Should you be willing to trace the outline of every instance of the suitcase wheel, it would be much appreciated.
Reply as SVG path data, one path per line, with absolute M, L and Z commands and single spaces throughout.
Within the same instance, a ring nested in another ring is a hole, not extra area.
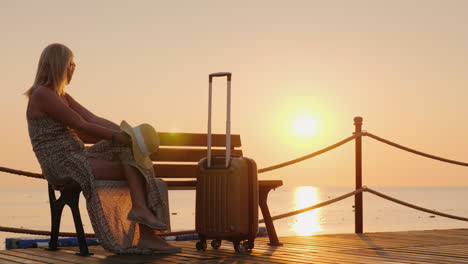
M 196 244 L 196 249 L 199 251 L 206 251 L 207 247 L 207 244 L 204 242 L 198 241 Z
M 249 240 L 245 240 L 247 241 L 243 241 L 242 245 L 244 246 L 246 250 L 250 250 L 254 248 L 254 242 Z
M 242 253 L 246 252 L 246 250 L 245 246 L 238 241 L 233 241 L 234 248 L 236 252 Z
M 211 243 L 212 248 L 215 249 L 219 249 L 221 245 L 221 240 L 217 239 L 216 240 L 212 240 Z

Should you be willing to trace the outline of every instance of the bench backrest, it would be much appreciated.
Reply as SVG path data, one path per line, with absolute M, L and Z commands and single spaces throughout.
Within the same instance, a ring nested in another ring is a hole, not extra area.
M 196 178 L 196 170 L 198 161 L 207 156 L 207 134 L 195 133 L 175 133 L 159 132 L 160 142 L 160 147 L 159 151 L 151 155 L 156 173 L 157 178 Z M 212 134 L 212 155 L 224 155 L 226 150 L 226 134 Z M 231 135 L 231 155 L 235 155 L 242 156 L 241 143 L 240 135 Z

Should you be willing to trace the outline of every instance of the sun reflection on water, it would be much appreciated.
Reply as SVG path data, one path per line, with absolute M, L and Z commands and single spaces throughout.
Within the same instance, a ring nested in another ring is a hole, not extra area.
M 297 233 L 297 235 L 304 236 L 312 235 L 322 230 L 320 223 L 320 208 L 302 213 L 295 216 L 293 222 L 291 230 Z M 301 187 L 297 187 L 295 193 L 295 206 L 294 210 L 301 209 L 318 203 L 318 188 L 309 186 L 303 186 Z

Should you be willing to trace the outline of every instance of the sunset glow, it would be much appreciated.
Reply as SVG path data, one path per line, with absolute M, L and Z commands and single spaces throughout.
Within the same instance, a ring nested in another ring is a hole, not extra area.
M 315 209 L 295 216 L 295 220 L 292 227 L 292 230 L 301 236 L 307 236 L 315 234 L 317 232 L 322 230 L 320 223 L 320 209 Z M 318 203 L 318 189 L 314 187 L 308 186 L 297 187 L 295 194 L 295 206 L 294 210 L 301 209 Z
M 2 166 L 41 174 L 41 167 L 32 149 L 24 114 L 28 102 L 23 92 L 32 86 L 42 50 L 50 43 L 58 42 L 66 45 L 73 51 L 76 67 L 72 81 L 65 89 L 76 101 L 96 115 L 118 124 L 123 120 L 136 125 L 148 122 L 159 132 L 207 133 L 208 103 L 208 75 L 215 72 L 232 71 L 231 133 L 240 136 L 244 154 L 255 160 L 259 168 L 281 163 L 317 151 L 349 137 L 355 131 L 354 117 L 363 116 L 362 129 L 400 144 L 450 159 L 464 161 L 468 155 L 468 123 L 459 118 L 467 115 L 468 79 L 466 63 L 468 59 L 468 15 L 468 1 L 315 1 L 298 1 L 293 5 L 285 1 L 241 1 L 234 4 L 218 1 L 185 1 L 183 5 L 175 1 L 95 1 L 85 1 L 3 1 L 0 10 L 0 24 L 2 40 L 0 71 L 4 73 L 0 119 L 6 128 L 0 132 L 3 151 L 0 156 Z M 362 141 L 365 154 L 365 184 L 371 186 L 468 186 L 465 167 L 460 166 L 444 166 L 426 159 L 413 159 L 403 153 L 390 151 L 388 146 L 366 137 Z M 272 173 L 270 179 L 283 180 L 285 186 L 353 186 L 354 142 L 349 142 L 338 149 Z M 213 82 L 212 131 L 217 134 L 225 133 L 227 88 L 225 78 L 218 78 Z M 2 187 L 35 188 L 46 183 L 39 180 L 29 181 L 8 173 L 2 173 Z

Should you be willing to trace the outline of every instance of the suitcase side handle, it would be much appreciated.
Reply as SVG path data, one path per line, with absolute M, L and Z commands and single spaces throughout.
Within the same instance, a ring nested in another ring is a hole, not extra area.
M 208 114 L 208 132 L 207 139 L 208 143 L 207 158 L 207 167 L 210 168 L 211 166 L 211 147 L 212 143 L 211 138 L 211 124 L 212 102 L 212 79 L 215 77 L 222 77 L 227 76 L 227 107 L 226 130 L 226 154 L 225 165 L 227 169 L 230 163 L 231 147 L 230 115 L 231 117 L 231 81 L 232 73 L 228 72 L 216 72 L 218 73 L 213 73 L 209 75 L 209 91 Z

